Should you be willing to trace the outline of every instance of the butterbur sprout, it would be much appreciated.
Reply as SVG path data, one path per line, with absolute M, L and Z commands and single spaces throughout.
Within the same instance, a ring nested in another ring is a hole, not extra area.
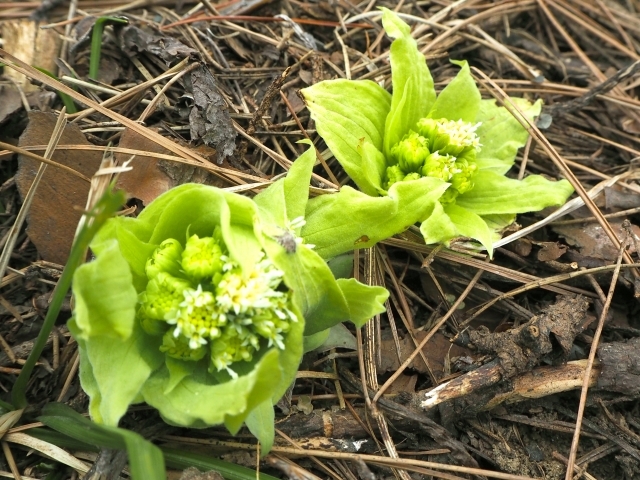
M 515 161 L 517 150 L 526 143 L 528 132 L 509 111 L 492 100 L 483 100 L 465 61 L 453 62 L 461 68 L 456 77 L 437 95 L 424 57 L 411 35 L 410 27 L 391 11 L 383 7 L 382 20 L 385 31 L 393 40 L 389 55 L 392 74 L 392 95 L 376 83 L 368 80 L 327 80 L 301 90 L 320 135 L 360 191 L 345 185 L 337 195 L 323 195 L 310 200 L 307 210 L 307 225 L 303 230 L 304 237 L 317 246 L 317 251 L 327 259 L 355 246 L 365 247 L 405 230 L 418 221 L 425 243 L 448 243 L 459 238 L 471 238 L 479 241 L 490 254 L 501 229 L 513 222 L 516 214 L 533 211 L 564 203 L 574 190 L 566 180 L 554 182 L 533 174 L 520 181 L 504 177 Z M 541 102 L 532 103 L 521 97 L 512 100 L 530 121 L 540 113 Z M 330 239 L 324 226 L 331 222 L 333 226 Z M 356 212 L 350 216 L 343 215 L 345 211 Z M 360 238 L 367 238 L 368 242 L 358 243 Z
M 160 350 L 174 359 L 200 361 L 206 354 L 210 360 L 209 370 L 226 371 L 233 379 L 238 377 L 230 365 L 239 361 L 251 361 L 255 352 L 264 346 L 284 349 L 284 336 L 290 329 L 289 322 L 298 322 L 290 291 L 283 283 L 283 273 L 268 259 L 264 258 L 249 272 L 243 272 L 240 266 L 231 260 L 219 228 L 215 228 L 213 236 L 203 237 L 194 234 L 188 237 L 184 249 L 176 239 L 163 240 L 147 261 L 145 271 L 149 282 L 146 290 L 139 295 L 137 317 L 147 334 L 164 336 Z
M 273 407 L 294 380 L 307 336 L 317 342 L 333 326 L 348 319 L 359 326 L 381 311 L 389 292 L 380 287 L 368 287 L 352 279 L 335 279 L 325 261 L 300 236 L 308 194 L 308 187 L 315 156 L 311 148 L 292 165 L 289 174 L 252 199 L 209 186 L 188 184 L 170 190 L 149 204 L 137 218 L 117 217 L 109 220 L 96 236 L 91 247 L 97 259 L 78 268 L 74 278 L 75 309 L 69 326 L 80 347 L 80 382 L 90 398 L 89 411 L 96 422 L 116 426 L 130 404 L 144 402 L 156 408 L 168 423 L 191 427 L 203 427 L 224 423 L 234 434 L 245 421 L 267 452 L 273 438 L 273 425 L 263 419 L 273 417 Z M 284 232 L 291 236 L 296 249 L 285 249 L 276 238 Z

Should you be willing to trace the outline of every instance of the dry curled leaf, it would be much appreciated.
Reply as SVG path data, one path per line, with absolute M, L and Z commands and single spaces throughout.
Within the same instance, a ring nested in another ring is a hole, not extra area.
M 201 139 L 205 144 L 215 148 L 218 153 L 217 162 L 222 163 L 223 159 L 232 155 L 235 149 L 235 139 L 236 135 L 227 106 L 222 96 L 217 90 L 214 77 L 204 65 L 197 69 L 193 70 L 190 76 L 194 103 L 189 116 L 192 140 Z
M 65 264 L 70 250 L 78 221 L 84 208 L 89 190 L 89 183 L 56 167 L 48 166 L 39 185 L 27 217 L 27 234 L 44 260 L 60 264 Z M 56 123 L 57 115 L 50 113 L 30 111 L 28 127 L 21 136 L 19 142 L 20 147 L 48 144 Z M 55 150 L 52 160 L 72 168 L 90 178 L 97 170 L 101 161 L 101 153 L 81 150 Z M 16 181 L 21 197 L 25 196 L 40 165 L 38 161 L 26 157 L 20 156 Z M 84 135 L 75 124 L 67 124 L 58 145 L 90 145 Z

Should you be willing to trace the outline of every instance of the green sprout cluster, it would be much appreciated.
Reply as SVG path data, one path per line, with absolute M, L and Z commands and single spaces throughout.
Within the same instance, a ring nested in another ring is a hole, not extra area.
M 290 322 L 298 322 L 291 306 L 291 293 L 283 284 L 283 272 L 277 269 L 272 261 L 263 257 L 250 272 L 244 271 L 230 258 L 218 227 L 212 237 L 189 236 L 184 247 L 177 239 L 169 238 L 162 242 L 147 261 L 145 269 L 148 280 L 147 289 L 140 294 L 137 317 L 145 331 L 150 334 L 164 336 L 160 350 L 170 357 L 190 361 L 198 361 L 209 355 L 209 371 L 227 371 L 234 379 L 238 376 L 230 367 L 234 362 L 251 361 L 255 352 L 265 345 L 284 349 L 284 337 L 290 328 Z
M 476 131 L 480 124 L 456 120 L 422 118 L 417 123 L 415 130 L 410 130 L 390 151 L 391 156 L 382 186 L 387 190 L 396 182 L 414 180 L 424 177 L 431 177 L 440 179 L 451 184 L 439 201 L 444 205 L 453 202 L 458 195 L 471 190 L 474 186 L 473 179 L 477 169 L 475 158 L 481 147 Z

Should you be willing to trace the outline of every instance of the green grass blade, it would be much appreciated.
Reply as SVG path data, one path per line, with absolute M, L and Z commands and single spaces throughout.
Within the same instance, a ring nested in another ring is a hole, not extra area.
M 34 367 L 42 352 L 57 318 L 64 299 L 71 285 L 73 274 L 82 261 L 92 239 L 104 222 L 119 210 L 125 201 L 125 194 L 121 191 L 116 192 L 108 191 L 97 203 L 89 215 L 93 217 L 92 223 L 83 227 L 74 242 L 66 265 L 52 295 L 52 299 L 43 324 L 32 350 L 19 375 L 12 389 L 11 396 L 13 406 L 17 409 L 27 407 L 26 390 L 27 384 Z
M 102 35 L 104 28 L 107 23 L 114 23 L 129 24 L 125 18 L 105 16 L 107 17 L 99 17 L 95 22 L 92 33 L 90 54 L 89 77 L 94 80 L 97 79 L 98 75 L 101 53 L 102 41 Z
M 206 455 L 197 453 L 183 451 L 178 449 L 168 448 L 162 448 L 168 466 L 174 468 L 183 470 L 189 467 L 195 467 L 202 471 L 216 470 L 227 480 L 258 480 L 278 480 L 277 478 L 267 474 L 261 473 L 257 476 L 254 470 L 210 457 Z
M 55 90 L 66 108 L 67 114 L 72 114 L 77 112 L 77 109 L 71 97 L 65 93 Z M 54 79 L 60 81 L 58 77 L 52 73 L 45 69 L 40 67 L 33 67 L 41 72 Z
M 80 440 L 100 447 L 114 449 L 126 449 L 128 454 L 131 476 L 133 480 L 166 480 L 166 475 L 162 451 L 156 446 L 138 434 L 124 429 L 97 424 L 79 414 L 65 404 L 53 403 L 45 406 L 43 410 L 43 415 L 37 419 L 51 428 L 76 440 Z

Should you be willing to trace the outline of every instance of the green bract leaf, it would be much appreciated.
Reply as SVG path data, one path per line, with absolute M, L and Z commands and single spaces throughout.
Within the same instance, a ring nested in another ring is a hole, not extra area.
M 164 393 L 170 380 L 167 368 L 158 369 L 144 385 L 142 392 L 144 400 L 159 411 L 167 422 L 176 425 L 200 428 L 230 421 L 233 428 L 232 433 L 237 432 L 250 410 L 265 401 L 270 400 L 273 389 L 281 380 L 278 351 L 271 349 L 255 364 L 249 373 L 221 383 L 208 373 L 205 365 L 199 365 L 195 373 L 186 378 L 167 394 Z
M 137 294 L 132 282 L 132 276 L 127 263 L 120 252 L 118 243 L 114 240 L 100 244 L 99 257 L 95 262 L 80 266 L 75 273 L 73 281 L 73 289 L 76 295 L 75 309 L 78 326 L 83 337 L 101 335 L 117 337 L 125 339 L 131 335 L 134 326 L 135 308 Z
M 319 196 L 310 200 L 307 209 L 307 223 L 301 232 L 308 243 L 316 244 L 315 251 L 326 259 L 354 249 L 370 247 L 379 241 L 402 232 L 416 222 L 429 217 L 438 199 L 449 185 L 432 177 L 425 177 L 415 181 L 395 183 L 385 197 L 372 197 L 345 186 L 336 194 Z
M 550 181 L 539 175 L 531 175 L 520 181 L 508 178 L 491 171 L 480 171 L 476 177 L 476 185 L 473 190 L 459 196 L 457 200 L 457 204 L 479 215 L 504 214 L 515 214 L 541 210 L 549 206 L 562 205 L 573 192 L 573 188 L 567 180 L 555 181 Z
M 261 213 L 273 224 L 286 228 L 288 219 L 293 220 L 300 217 L 304 217 L 305 210 L 308 199 L 308 190 L 313 166 L 315 162 L 315 148 L 309 140 L 304 140 L 299 143 L 309 144 L 310 148 L 292 164 L 286 177 L 279 180 L 253 198 L 255 202 L 261 208 Z
M 275 412 L 272 404 L 270 400 L 269 400 L 259 405 L 257 408 L 253 409 L 245 421 L 249 430 L 260 442 L 263 455 L 271 450 L 273 444 L 275 431 L 274 430 Z
M 330 334 L 331 329 L 327 329 L 318 332 L 314 334 L 305 336 L 304 339 L 304 352 L 306 353 L 315 349 L 319 347 L 326 341 Z
M 350 320 L 358 327 L 362 327 L 366 322 L 374 316 L 385 311 L 384 303 L 389 296 L 389 292 L 383 287 L 378 287 L 366 286 L 352 278 L 350 279 L 338 279 L 337 282 L 345 298 L 350 299 L 348 303 Z
M 465 60 L 460 62 L 452 62 L 462 67 L 455 78 L 448 84 L 438 96 L 429 113 L 428 117 L 435 119 L 445 118 L 451 120 L 462 120 L 466 122 L 475 123 L 481 102 L 481 95 L 470 73 L 469 65 Z
M 411 37 L 410 27 L 394 13 L 386 8 L 382 8 L 383 13 L 382 20 L 383 25 L 388 35 L 395 39 L 390 48 L 390 60 L 392 72 L 393 95 L 391 101 L 391 107 L 385 123 L 383 152 L 389 158 L 391 148 L 411 129 L 414 128 L 419 119 L 425 117 L 431 108 L 436 98 L 433 80 L 426 64 L 425 58 L 418 50 L 416 41 Z
M 493 253 L 493 235 L 486 222 L 478 215 L 456 204 L 445 206 L 444 210 L 454 224 L 458 235 L 478 240 L 486 249 L 491 257 Z
M 361 154 L 358 147 L 363 140 L 372 143 L 378 150 L 382 149 L 385 120 L 391 104 L 391 96 L 382 87 L 371 81 L 332 80 L 318 83 L 301 91 L 316 123 L 316 127 L 336 158 L 350 176 L 362 190 L 372 195 L 377 195 L 377 190 L 367 179 L 361 167 Z
M 81 366 L 81 377 L 91 375 L 95 381 L 91 383 L 97 391 L 97 396 L 90 404 L 90 413 L 97 422 L 117 427 L 118 422 L 129 406 L 139 394 L 140 389 L 151 373 L 163 363 L 164 357 L 158 349 L 159 345 L 155 338 L 146 338 L 140 326 L 135 325 L 132 334 L 125 340 L 109 335 L 92 336 L 83 341 L 85 357 L 88 363 Z M 71 321 L 68 326 L 76 338 L 81 338 L 82 331 L 75 322 Z M 89 367 L 87 372 L 82 371 Z M 80 312 L 75 315 L 79 316 Z
M 476 132 L 481 139 L 482 147 L 476 158 L 478 168 L 482 170 L 491 170 L 499 174 L 504 174 L 512 167 L 518 149 L 525 145 L 529 135 L 527 131 L 513 115 L 504 107 L 496 105 L 496 100 L 481 100 L 480 109 L 475 121 L 482 123 Z M 511 100 L 526 116 L 531 121 L 540 114 L 542 104 L 540 100 L 533 104 L 522 98 L 511 98 Z

